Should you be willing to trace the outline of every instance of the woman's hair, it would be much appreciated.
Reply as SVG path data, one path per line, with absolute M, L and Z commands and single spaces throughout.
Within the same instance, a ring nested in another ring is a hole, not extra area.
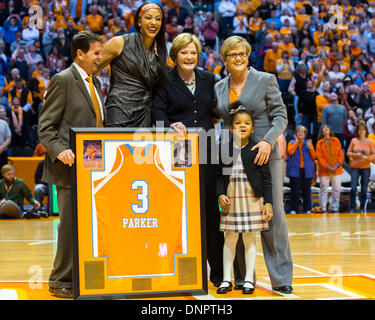
M 199 57 L 201 50 L 201 45 L 197 37 L 189 33 L 182 33 L 177 36 L 174 39 L 171 46 L 169 55 L 173 62 L 176 62 L 178 53 L 183 49 L 189 45 L 190 43 L 194 43 L 195 44 L 198 56 Z
M 166 23 L 164 13 L 162 9 L 158 3 L 154 3 L 159 6 L 162 16 L 162 20 L 161 27 L 158 33 L 155 38 L 157 49 L 157 59 L 158 73 L 159 77 L 157 82 L 162 83 L 166 81 L 167 77 L 167 67 L 166 63 L 167 55 L 167 51 L 165 41 L 165 27 Z M 145 3 L 138 8 L 135 14 L 134 21 L 134 27 L 137 32 L 141 33 L 139 22 L 140 18 L 140 13 L 142 9 L 145 5 L 149 5 L 151 3 Z
M 365 137 L 367 138 L 369 133 L 368 130 L 368 129 L 365 123 L 361 122 L 359 122 L 356 127 L 355 132 L 355 137 L 358 138 L 359 138 L 359 130 L 362 128 L 364 128 L 366 132 L 366 133 Z
M 323 138 L 324 138 L 323 132 L 323 128 L 326 127 L 328 127 L 330 131 L 330 137 L 334 137 L 334 134 L 330 126 L 329 126 L 325 124 L 326 125 L 322 125 L 319 129 L 318 135 L 317 137 L 317 141 L 318 141 Z
M 252 115 L 251 114 L 241 102 L 237 100 L 238 101 L 236 101 L 229 105 L 229 112 L 231 120 L 231 124 L 232 124 L 236 116 L 239 114 L 245 113 L 248 114 L 251 119 L 252 123 L 253 123 Z
M 303 129 L 307 138 L 308 132 L 308 131 L 306 127 L 302 125 L 298 125 L 295 130 L 295 135 L 297 132 L 297 131 L 302 129 L 302 131 Z
M 221 57 L 225 60 L 228 53 L 231 50 L 239 45 L 243 45 L 245 47 L 247 56 L 249 56 L 251 52 L 251 47 L 247 40 L 239 36 L 230 36 L 232 37 L 228 37 L 223 43 L 221 47 L 220 52 Z

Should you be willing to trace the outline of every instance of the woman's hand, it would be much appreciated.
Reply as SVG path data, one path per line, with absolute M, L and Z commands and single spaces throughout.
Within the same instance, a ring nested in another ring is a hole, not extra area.
M 72 150 L 71 149 L 67 149 L 63 151 L 57 156 L 58 159 L 66 165 L 72 166 L 74 162 L 75 158 L 75 156 Z
M 172 123 L 170 126 L 180 137 L 184 137 L 185 136 L 187 132 L 186 127 L 182 122 L 174 122 L 176 123 Z
M 230 205 L 230 201 L 228 197 L 225 195 L 223 194 L 219 196 L 219 204 L 220 206 L 223 211 L 227 211 L 228 210 Z
M 271 151 L 271 144 L 266 141 L 262 140 L 251 149 L 251 151 L 253 151 L 258 148 L 258 152 L 255 158 L 254 163 L 260 166 L 267 163 L 268 162 Z
M 272 219 L 273 215 L 273 208 L 271 204 L 265 204 L 262 208 L 262 213 L 265 217 L 266 221 L 270 221 Z

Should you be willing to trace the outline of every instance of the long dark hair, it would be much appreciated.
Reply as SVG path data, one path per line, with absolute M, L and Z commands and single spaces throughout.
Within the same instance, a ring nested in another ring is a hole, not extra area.
M 154 41 L 156 42 L 158 55 L 157 57 L 157 61 L 158 75 L 157 84 L 161 84 L 165 82 L 167 78 L 167 67 L 166 63 L 167 55 L 167 51 L 165 41 L 165 36 L 166 26 L 165 28 L 166 23 L 164 13 L 162 9 L 159 4 L 155 2 L 150 1 L 141 5 L 137 10 L 135 14 L 134 22 L 134 26 L 136 31 L 141 34 L 141 31 L 138 22 L 140 18 L 139 15 L 142 7 L 151 3 L 157 4 L 159 6 L 162 13 L 162 21 L 160 30 L 156 36 Z
M 330 137 L 334 137 L 335 136 L 333 132 L 331 127 L 328 125 L 322 125 L 319 130 L 317 138 L 317 142 L 318 141 L 324 138 L 323 132 L 323 128 L 325 127 L 329 127 L 328 128 L 330 131 Z

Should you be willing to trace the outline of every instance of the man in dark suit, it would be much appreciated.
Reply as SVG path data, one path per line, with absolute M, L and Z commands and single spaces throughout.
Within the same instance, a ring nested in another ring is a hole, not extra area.
M 87 31 L 82 31 L 73 37 L 71 45 L 71 52 L 73 63 L 70 67 L 54 76 L 51 80 L 46 94 L 45 101 L 40 114 L 38 131 L 40 140 L 47 151 L 45 161 L 43 175 L 43 182 L 57 185 L 57 197 L 60 216 L 60 223 L 58 231 L 57 248 L 53 269 L 49 279 L 50 292 L 57 297 L 66 298 L 72 298 L 72 269 L 73 265 L 71 196 L 70 167 L 74 163 L 75 155 L 69 147 L 69 127 L 103 127 L 103 121 L 105 117 L 104 101 L 101 93 L 99 81 L 93 76 L 97 71 L 97 67 L 102 57 L 102 40 L 99 36 Z

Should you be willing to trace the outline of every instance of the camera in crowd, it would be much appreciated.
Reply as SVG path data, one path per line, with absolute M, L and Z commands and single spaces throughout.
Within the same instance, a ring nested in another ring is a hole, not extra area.
M 44 218 L 48 218 L 48 212 L 44 209 L 46 208 L 35 209 L 37 208 L 34 208 L 27 210 L 24 214 L 22 218 L 27 219 L 40 219 L 41 217 Z

